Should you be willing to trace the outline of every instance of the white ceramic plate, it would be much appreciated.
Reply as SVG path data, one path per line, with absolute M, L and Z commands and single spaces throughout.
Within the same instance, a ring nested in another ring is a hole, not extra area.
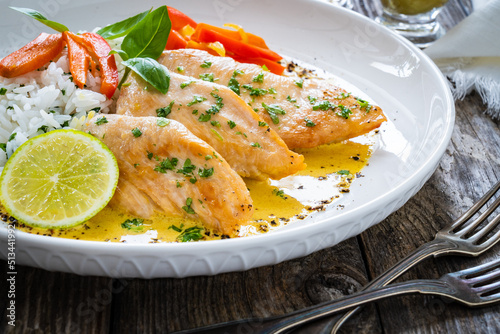
M 335 205 L 305 221 L 291 224 L 273 233 L 244 238 L 192 243 L 150 244 L 132 244 L 78 241 L 33 235 L 22 232 L 16 232 L 16 263 L 51 270 L 87 275 L 152 278 L 157 277 L 181 277 L 197 275 L 210 275 L 274 264 L 290 259 L 303 256 L 338 243 L 361 232 L 382 220 L 400 207 L 419 190 L 435 169 L 449 141 L 454 123 L 454 104 L 445 79 L 431 61 L 414 46 L 362 16 L 320 1 L 294 0 L 212 0 L 172 1 L 167 3 L 183 11 L 198 21 L 221 25 L 228 22 L 241 24 L 246 30 L 263 36 L 274 51 L 318 66 L 350 82 L 376 101 L 385 111 L 390 121 L 391 131 L 381 131 L 380 144 L 363 173 L 365 177 L 355 181 L 349 194 L 341 199 L 346 209 L 338 210 Z M 9 0 L 2 2 L 0 10 L 0 55 L 4 55 L 20 47 L 43 31 L 47 31 L 32 20 L 7 9 L 7 5 L 33 8 L 45 13 L 49 18 L 67 24 L 72 31 L 87 30 L 123 19 L 152 7 L 164 5 L 166 1 L 150 1 L 146 4 L 140 1 L 100 0 L 84 1 L 54 0 L 45 2 Z M 7 230 L 4 225 L 0 229 L 0 254 L 3 259 L 7 258 Z

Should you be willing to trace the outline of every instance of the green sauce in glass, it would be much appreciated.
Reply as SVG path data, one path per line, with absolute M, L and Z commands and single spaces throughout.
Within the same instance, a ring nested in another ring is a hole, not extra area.
M 393 12 L 406 15 L 416 15 L 428 12 L 435 8 L 438 8 L 444 5 L 448 0 L 381 0 L 383 7 Z

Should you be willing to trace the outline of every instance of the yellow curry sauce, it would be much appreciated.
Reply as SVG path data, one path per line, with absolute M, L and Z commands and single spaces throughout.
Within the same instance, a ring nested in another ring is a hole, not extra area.
M 263 181 L 245 180 L 253 200 L 255 212 L 252 221 L 240 228 L 239 236 L 247 236 L 274 230 L 290 222 L 303 219 L 313 212 L 321 210 L 328 204 L 341 196 L 343 192 L 347 192 L 351 181 L 355 179 L 366 164 L 371 154 L 371 143 L 359 143 L 352 140 L 337 144 L 325 145 L 310 149 L 301 149 L 296 151 L 304 155 L 307 169 L 301 172 L 278 181 L 272 180 Z M 49 230 L 31 227 L 17 223 L 17 229 L 34 234 L 73 239 L 112 242 L 148 243 L 163 242 L 188 241 L 193 239 L 183 237 L 190 228 L 197 233 L 199 240 L 214 240 L 228 237 L 206 228 L 200 221 L 186 218 L 170 217 L 160 214 L 144 221 L 136 220 L 128 214 L 106 207 L 92 219 L 81 225 L 73 228 Z M 4 209 L 0 207 L 4 221 L 7 217 Z

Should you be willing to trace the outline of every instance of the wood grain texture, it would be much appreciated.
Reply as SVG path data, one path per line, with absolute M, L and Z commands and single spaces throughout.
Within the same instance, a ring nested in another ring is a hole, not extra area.
M 84 277 L 19 266 L 16 282 L 16 327 L 7 326 L 6 311 L 7 298 L 6 261 L 0 261 L 0 305 L 1 309 L 0 332 L 16 333 L 166 333 L 236 319 L 279 315 L 353 293 L 418 246 L 432 239 L 435 233 L 462 213 L 500 177 L 500 124 L 482 112 L 485 108 L 478 95 L 472 94 L 456 103 L 457 117 L 452 139 L 438 169 L 418 194 L 399 210 L 359 236 L 345 241 L 338 245 L 295 260 L 243 272 L 179 279 L 130 280 Z M 425 296 L 409 296 L 395 298 L 367 306 L 342 328 L 342 333 L 490 333 L 500 332 L 500 305 L 477 309 L 471 309 L 440 298 Z M 500 256 L 500 244 L 479 258 L 447 257 L 428 259 L 398 279 L 433 278 Z M 451 0 L 439 18 L 445 27 L 451 27 L 465 17 L 466 12 L 457 6 L 459 0 Z M 373 18 L 378 8 L 376 3 L 355 0 L 355 10 Z M 324 327 L 324 321 L 297 330 L 293 333 L 318 333 Z

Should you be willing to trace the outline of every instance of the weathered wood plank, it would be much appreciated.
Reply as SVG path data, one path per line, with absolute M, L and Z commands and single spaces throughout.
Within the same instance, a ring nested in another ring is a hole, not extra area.
M 171 331 L 192 328 L 224 321 L 254 317 L 266 317 L 283 314 L 341 296 L 349 294 L 366 284 L 367 280 L 361 255 L 356 239 L 352 238 L 332 248 L 315 253 L 309 256 L 273 266 L 258 268 L 244 272 L 223 274 L 211 277 L 196 277 L 177 279 L 134 280 L 119 294 L 114 296 L 111 333 L 122 333 L 126 331 L 138 332 Z M 358 320 L 367 328 L 376 328 L 378 321 L 372 308 L 371 313 Z M 138 304 L 140 307 L 130 307 Z
M 404 255 L 431 239 L 438 230 L 450 223 L 463 212 L 499 179 L 500 133 L 499 123 L 494 121 L 482 112 L 484 108 L 478 96 L 472 95 L 457 103 L 457 120 L 451 143 L 437 171 L 421 191 L 402 208 L 383 222 L 364 232 L 361 236 L 366 252 L 367 262 L 372 278 L 378 275 Z M 477 309 L 472 309 L 435 297 L 414 296 L 397 298 L 377 303 L 383 327 L 386 333 L 416 332 L 425 333 L 451 332 L 455 333 L 500 332 L 498 317 L 500 306 Z M 500 252 L 500 245 L 498 245 L 477 259 L 453 257 L 430 259 L 403 275 L 401 279 L 436 278 L 446 273 L 455 271 L 484 262 L 497 257 Z
M 108 333 L 112 295 L 111 284 L 112 280 L 107 278 L 85 277 L 69 274 L 49 272 L 44 270 L 21 266 L 17 266 L 17 273 L 15 282 L 16 290 L 15 302 L 16 326 L 13 327 L 7 324 L 7 319 L 4 315 L 0 321 L 0 332 L 9 333 Z M 2 305 L 6 300 L 6 292 L 3 288 L 4 284 L 3 274 L 0 287 L 2 292 Z M 2 273 L 7 273 L 5 263 L 2 260 Z M 6 309 L 2 307 L 2 313 Z

